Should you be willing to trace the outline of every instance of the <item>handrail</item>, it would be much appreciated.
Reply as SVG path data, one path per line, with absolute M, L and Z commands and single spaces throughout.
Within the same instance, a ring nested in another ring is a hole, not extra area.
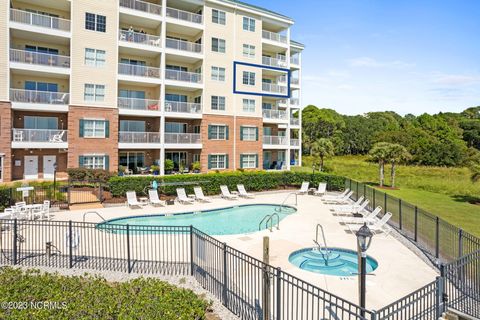
M 104 216 L 102 216 L 96 211 L 88 211 L 84 213 L 83 216 L 83 222 L 85 222 L 85 218 L 87 214 L 91 214 L 89 213 L 95 214 L 99 217 L 105 222 L 108 221 L 102 217 Z
M 295 206 L 299 205 L 298 204 L 298 194 L 296 192 L 292 192 L 290 193 L 289 193 L 280 206 L 276 208 L 275 209 L 276 212 L 281 212 L 283 207 L 287 207 L 285 205 L 285 203 L 289 198 L 292 194 L 295 195 Z
M 266 219 L 270 217 L 271 215 L 268 214 L 264 216 L 261 221 L 260 221 L 258 230 L 260 231 L 261 230 L 261 226 L 262 224 L 265 220 Z
M 330 252 L 328 249 L 328 248 L 324 231 L 323 227 L 321 224 L 317 224 L 316 227 L 316 237 L 314 241 L 314 242 L 318 247 L 319 251 L 322 255 L 322 256 L 325 260 L 325 261 L 328 265 L 329 256 Z M 319 227 L 322 233 L 322 235 L 325 251 L 326 249 L 326 257 L 325 259 L 325 254 L 323 253 L 322 248 L 318 242 L 319 229 Z
M 272 232 L 273 224 L 273 218 L 276 217 L 277 217 L 277 230 L 279 230 L 280 219 L 278 214 L 276 213 L 272 213 L 269 218 L 266 220 L 265 225 L 267 228 L 269 221 L 270 223 L 270 229 L 269 227 L 270 232 Z

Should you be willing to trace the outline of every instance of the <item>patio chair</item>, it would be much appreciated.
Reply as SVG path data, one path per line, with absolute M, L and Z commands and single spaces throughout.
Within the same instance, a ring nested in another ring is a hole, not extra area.
M 366 223 L 369 224 L 374 223 L 377 219 L 378 214 L 382 211 L 382 207 L 378 206 L 376 209 L 371 212 L 367 212 L 363 217 L 341 217 L 341 219 L 342 223 L 347 224 L 362 224 Z
M 136 193 L 135 191 L 129 191 L 127 192 L 126 193 L 127 199 L 127 203 L 129 208 L 134 207 L 140 208 L 141 207 L 141 203 L 139 202 L 137 198 Z
M 300 190 L 297 191 L 297 194 L 304 195 L 302 194 L 306 194 L 308 193 L 309 183 L 304 181 L 301 186 Z
M 222 185 L 220 186 L 221 192 L 221 197 L 225 199 L 231 200 L 235 200 L 239 198 L 235 195 L 231 194 L 227 186 L 226 185 Z
M 178 188 L 176 189 L 177 195 L 177 200 L 179 203 L 186 204 L 193 204 L 194 200 L 194 199 L 187 197 L 186 193 L 184 188 Z
M 58 98 L 51 99 L 50 102 L 52 104 L 66 104 L 67 95 L 69 94 L 65 93 L 63 95 Z
M 314 192 L 314 195 L 321 196 L 325 195 L 327 186 L 327 183 L 319 183 L 318 189 Z
M 349 191 L 346 195 L 341 198 L 337 199 L 331 199 L 325 200 L 327 203 L 332 204 L 347 204 L 350 202 L 350 198 L 353 194 L 353 191 Z
M 237 187 L 238 193 L 239 191 L 239 196 L 245 198 L 254 198 L 254 195 L 250 193 L 247 192 L 243 184 L 238 184 Z
M 65 131 L 62 131 L 58 134 L 56 134 L 52 136 L 49 140 L 49 142 L 55 143 L 59 143 L 63 142 L 63 136 L 65 135 Z
M 205 196 L 203 192 L 203 189 L 199 186 L 195 186 L 194 189 L 195 197 L 197 201 L 206 202 L 211 202 L 211 200 L 210 198 Z
M 351 189 L 347 188 L 340 194 L 335 194 L 331 195 L 327 194 L 323 197 L 322 196 L 322 200 L 337 199 L 339 199 L 345 196 L 350 190 Z
M 51 204 L 50 200 L 44 200 L 43 205 L 43 213 L 45 218 L 50 219 L 52 217 L 51 214 L 50 210 Z
M 149 189 L 148 191 L 149 199 L 149 203 L 153 206 L 161 206 L 165 205 L 165 202 L 159 199 L 158 193 L 157 190 L 153 189 Z
M 15 212 L 14 209 L 10 208 L 6 208 L 3 213 L 0 213 L 0 219 L 12 219 L 14 215 Z
M 380 232 L 383 232 L 386 236 L 391 232 L 392 228 L 389 226 L 387 224 L 389 220 L 392 216 L 392 213 L 388 212 L 379 220 L 376 220 L 376 221 L 370 224 L 368 224 L 368 226 L 373 233 L 376 234 Z M 362 224 L 347 224 L 348 229 L 353 233 L 357 231 L 361 228 Z
M 350 212 L 354 210 L 356 208 L 361 206 L 363 201 L 364 201 L 364 196 L 362 196 L 358 198 L 356 202 L 352 204 L 340 205 L 335 206 L 332 210 L 338 213 L 345 212 Z

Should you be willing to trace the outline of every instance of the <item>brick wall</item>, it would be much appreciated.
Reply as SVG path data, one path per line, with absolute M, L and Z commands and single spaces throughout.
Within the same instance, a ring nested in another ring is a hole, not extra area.
M 41 179 L 43 178 L 43 156 L 46 155 L 56 156 L 56 161 L 58 166 L 57 171 L 57 178 L 65 178 L 68 176 L 66 172 L 67 166 L 67 152 L 57 149 L 13 149 L 12 152 L 13 155 L 12 160 L 12 176 L 14 180 L 19 180 L 23 179 L 25 162 L 25 156 L 38 156 L 38 178 Z M 19 161 L 20 166 L 15 166 L 15 161 Z
M 236 163 L 236 168 L 240 168 L 240 155 L 246 153 L 254 153 L 258 155 L 258 165 L 257 169 L 262 169 L 263 157 L 263 120 L 262 118 L 246 117 L 237 117 L 236 136 L 236 155 L 235 159 Z M 258 141 L 241 141 L 240 132 L 241 126 L 253 126 L 258 127 Z
M 7 182 L 11 181 L 12 177 L 11 168 L 11 159 L 12 161 L 11 152 L 11 116 L 12 118 L 11 104 L 8 102 L 0 102 L 0 154 L 4 154 L 3 177 L 3 181 Z

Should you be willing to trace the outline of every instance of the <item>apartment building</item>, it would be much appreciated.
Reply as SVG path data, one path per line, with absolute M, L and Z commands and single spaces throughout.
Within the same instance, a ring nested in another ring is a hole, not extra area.
M 300 89 L 302 44 L 291 40 L 292 19 L 269 10 L 233 0 L 107 0 L 43 0 L 1 0 L 0 29 L 3 33 L 0 42 L 0 182 L 22 179 L 52 178 L 55 170 L 61 176 L 66 174 L 66 169 L 78 167 L 101 168 L 113 171 L 125 168 L 139 174 L 151 165 L 159 165 L 161 174 L 165 174 L 164 161 L 170 158 L 173 162 L 175 171 L 186 170 L 199 161 L 202 172 L 243 169 L 287 169 L 301 163 Z

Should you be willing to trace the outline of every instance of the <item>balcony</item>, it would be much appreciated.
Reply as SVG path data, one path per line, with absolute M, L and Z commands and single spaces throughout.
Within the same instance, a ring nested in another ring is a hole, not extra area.
M 294 107 L 298 108 L 299 106 L 299 99 L 297 98 L 290 98 L 290 104 L 293 108 Z
M 181 144 L 179 145 L 186 144 L 201 144 L 201 135 L 196 133 L 165 133 L 165 144 Z
M 30 12 L 11 8 L 10 11 L 10 20 L 11 22 L 34 27 L 33 31 L 45 33 L 47 30 L 59 31 L 63 32 L 65 36 L 69 36 L 70 30 L 70 20 L 68 20 Z
M 175 70 L 171 70 L 167 69 L 166 71 L 165 69 L 165 79 L 168 80 L 177 81 L 185 83 L 197 85 L 202 84 L 202 73 L 188 72 Z
M 299 60 L 300 62 L 299 58 L 300 59 L 298 55 L 292 55 L 290 58 L 290 63 L 295 65 L 299 65 Z
M 172 117 L 193 118 L 202 118 L 202 105 L 199 103 L 180 102 L 176 101 L 166 101 L 164 110 L 168 117 L 170 112 Z
M 60 130 L 38 129 L 12 129 L 12 148 L 68 148 L 67 138 L 68 134 L 67 130 Z
M 119 40 L 121 45 L 127 45 L 133 47 L 137 47 L 137 45 L 149 47 L 156 50 L 161 48 L 161 37 L 153 35 L 125 30 L 119 30 Z
M 268 31 L 266 30 L 262 30 L 262 38 L 268 40 L 275 42 L 281 43 L 283 44 L 287 44 L 287 36 L 277 33 Z
M 158 116 L 160 109 L 160 101 L 152 99 L 142 99 L 132 98 L 118 97 L 117 102 L 120 114 L 129 115 L 149 115 Z
M 299 86 L 299 78 L 291 78 L 290 81 L 291 85 Z
M 298 118 L 292 118 L 294 117 L 290 118 L 290 125 L 295 126 L 299 126 L 300 124 L 300 122 Z
M 192 42 L 180 40 L 167 38 L 166 41 L 166 45 L 165 43 L 166 48 L 176 50 L 193 53 L 197 53 L 201 54 L 203 50 L 202 48 L 202 44 L 200 44 Z
M 119 4 L 121 8 L 124 8 L 134 10 L 139 12 L 140 13 L 146 13 L 161 16 L 162 12 L 162 8 L 160 5 L 138 0 L 120 0 Z
M 11 68 L 31 71 L 48 72 L 66 74 L 70 74 L 70 57 L 66 56 L 57 55 L 34 52 L 24 50 L 10 49 L 10 63 Z
M 197 24 L 202 24 L 203 22 L 203 16 L 199 14 L 198 14 L 173 8 L 167 7 L 166 11 L 166 15 L 167 17 L 186 22 Z
M 139 132 L 119 131 L 119 149 L 144 148 L 150 148 L 155 147 L 160 148 L 161 144 L 160 132 Z
M 262 56 L 262 64 L 274 67 L 286 68 L 287 67 L 287 63 L 286 60 Z
M 69 93 L 59 92 L 51 92 L 30 90 L 18 89 L 10 89 L 10 99 L 12 103 L 12 107 L 15 109 L 34 110 L 41 111 L 41 110 L 48 111 L 55 111 L 64 112 L 68 111 L 69 97 Z
M 282 110 L 265 109 L 264 108 L 262 112 L 264 120 L 281 120 L 286 121 L 287 119 L 287 115 L 286 111 Z M 275 122 L 277 121 L 272 121 Z
M 282 86 L 277 84 L 262 82 L 262 90 L 265 92 L 279 94 L 286 94 L 287 92 L 287 88 L 286 86 Z
M 290 146 L 295 147 L 299 147 L 300 145 L 300 140 L 298 139 L 290 139 Z
M 160 68 L 140 65 L 128 64 L 123 63 L 119 63 L 118 68 L 119 80 L 124 80 L 128 82 L 136 83 L 139 82 L 160 84 Z
M 283 136 L 272 136 L 264 135 L 263 138 L 263 144 L 272 147 L 279 147 L 279 149 L 285 149 L 287 145 L 288 147 L 288 142 L 287 137 Z

